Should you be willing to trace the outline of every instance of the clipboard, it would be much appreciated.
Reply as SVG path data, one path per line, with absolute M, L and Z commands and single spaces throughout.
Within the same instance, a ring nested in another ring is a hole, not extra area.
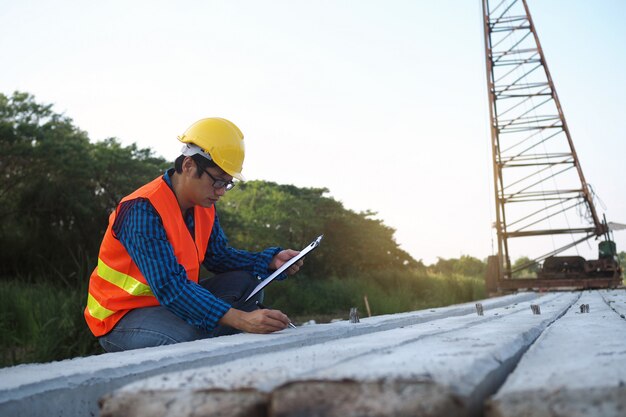
M 271 282 L 283 272 L 299 260 L 305 257 L 309 253 L 319 246 L 322 239 L 324 235 L 319 235 L 316 239 L 303 249 L 300 252 L 300 253 L 289 260 L 269 276 L 259 283 L 246 299 L 245 301 L 247 301 Z

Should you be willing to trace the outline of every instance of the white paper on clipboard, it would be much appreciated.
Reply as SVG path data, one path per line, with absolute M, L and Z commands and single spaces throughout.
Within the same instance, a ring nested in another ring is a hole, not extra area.
M 320 235 L 312 242 L 306 247 L 300 251 L 300 253 L 289 260 L 269 276 L 259 283 L 246 299 L 245 301 L 247 301 L 271 282 L 283 272 L 296 262 L 301 259 L 309 253 L 319 245 L 324 235 Z

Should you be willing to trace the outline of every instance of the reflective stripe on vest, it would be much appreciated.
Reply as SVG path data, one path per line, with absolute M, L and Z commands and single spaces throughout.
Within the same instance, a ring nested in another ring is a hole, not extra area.
M 109 332 L 122 317 L 132 309 L 159 305 L 158 301 L 151 290 L 146 279 L 121 243 L 115 236 L 112 230 L 118 209 L 109 216 L 109 223 L 102 242 L 97 265 L 90 278 L 87 306 L 83 312 L 92 334 L 99 337 Z M 159 215 L 168 240 L 171 245 L 178 263 L 185 269 L 188 280 L 198 282 L 200 265 L 204 259 L 215 217 L 215 208 L 194 207 L 194 237 L 190 234 L 182 215 L 175 195 L 163 178 L 159 177 L 122 199 L 120 203 L 140 198 L 147 199 Z
M 107 265 L 99 258 L 97 267 L 98 275 L 105 280 L 122 289 L 128 293 L 135 296 L 154 296 L 149 286 L 130 276 L 115 270 Z
M 90 315 L 100 320 L 103 320 L 114 314 L 115 312 L 107 309 L 100 304 L 92 295 L 88 293 L 88 297 L 87 308 Z

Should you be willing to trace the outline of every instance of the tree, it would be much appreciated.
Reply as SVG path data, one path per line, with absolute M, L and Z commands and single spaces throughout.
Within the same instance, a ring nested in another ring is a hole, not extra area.
M 520 278 L 536 277 L 537 273 L 540 269 L 539 264 L 535 263 L 519 271 L 513 273 L 513 277 L 522 277 Z M 527 264 L 531 262 L 530 258 L 524 256 L 517 259 L 512 266 L 513 271 L 517 268 Z
M 2 218 L 0 229 L 0 274 L 6 276 L 38 273 L 63 279 L 76 271 L 78 265 L 94 259 L 107 222 L 108 215 L 120 198 L 144 182 L 158 175 L 165 165 L 162 159 L 153 157 L 150 149 L 138 150 L 135 144 L 124 148 L 113 138 L 92 145 L 86 133 L 74 126 L 71 119 L 53 111 L 52 106 L 37 103 L 31 94 L 16 92 L 10 98 L 0 93 L 0 214 Z
M 435 272 L 436 272 L 446 275 L 457 274 L 466 276 L 483 277 L 486 272 L 486 263 L 476 258 L 467 255 L 463 255 L 457 259 L 454 258 L 446 259 L 438 257 L 437 263 L 430 267 Z
M 375 218 L 373 212 L 358 213 L 345 209 L 341 203 L 324 195 L 329 191 L 324 188 L 301 188 L 262 181 L 252 181 L 242 184 L 229 193 L 217 207 L 220 219 L 233 245 L 252 250 L 260 250 L 265 247 L 277 245 L 299 249 L 320 234 L 324 234 L 323 243 L 313 256 L 309 257 L 304 271 L 322 277 L 352 275 L 366 271 L 395 270 L 423 267 L 421 262 L 416 261 L 398 246 L 393 237 L 394 230 Z

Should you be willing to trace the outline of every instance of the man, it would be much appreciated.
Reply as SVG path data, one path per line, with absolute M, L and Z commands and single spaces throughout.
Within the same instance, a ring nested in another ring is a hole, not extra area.
M 206 118 L 195 123 L 178 139 L 185 144 L 172 169 L 124 198 L 112 214 L 99 253 L 98 264 L 91 276 L 85 318 L 92 332 L 106 351 L 111 352 L 201 339 L 239 332 L 268 333 L 282 330 L 290 323 L 288 317 L 278 310 L 259 309 L 256 303 L 262 295 L 258 294 L 246 303 L 245 299 L 257 284 L 257 275 L 263 278 L 299 253 L 289 249 L 269 248 L 261 252 L 247 252 L 230 247 L 219 223 L 214 204 L 235 185 L 232 179 L 244 180 L 241 173 L 244 157 L 243 133 L 231 122 L 220 118 Z M 217 274 L 210 279 L 199 282 L 200 265 Z M 287 274 L 295 274 L 303 263 L 299 261 L 287 269 Z

